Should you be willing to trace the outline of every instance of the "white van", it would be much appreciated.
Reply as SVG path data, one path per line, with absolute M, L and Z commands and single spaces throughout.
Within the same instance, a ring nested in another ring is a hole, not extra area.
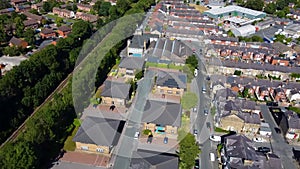
M 215 161 L 215 154 L 214 153 L 210 153 L 210 159 L 211 161 Z

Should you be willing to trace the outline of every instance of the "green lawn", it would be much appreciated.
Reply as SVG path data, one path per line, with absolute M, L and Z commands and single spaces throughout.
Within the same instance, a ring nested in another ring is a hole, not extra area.
M 298 107 L 289 107 L 286 109 L 293 111 L 298 114 L 300 114 L 300 108 Z
M 72 140 L 76 134 L 79 128 L 81 123 L 79 119 L 75 119 L 73 123 L 74 128 L 71 135 L 67 137 L 66 141 L 65 141 L 63 149 L 66 151 L 74 151 L 76 147 L 75 141 L 74 143 Z
M 55 20 L 56 18 L 62 18 L 60 17 L 56 15 L 46 14 L 46 17 L 50 19 L 54 19 Z M 67 22 L 73 23 L 77 21 L 73 19 L 69 19 L 63 18 L 62 19 Z
M 158 63 L 146 62 L 146 67 L 154 67 L 161 68 L 172 69 L 179 70 L 183 70 L 183 66 L 177 66 L 174 64 L 166 64 Z
M 184 110 L 188 110 L 192 108 L 196 105 L 197 105 L 198 99 L 196 94 L 191 92 L 185 92 L 182 97 L 181 102 L 182 106 Z
M 216 127 L 215 128 L 215 132 L 229 133 L 229 131 Z

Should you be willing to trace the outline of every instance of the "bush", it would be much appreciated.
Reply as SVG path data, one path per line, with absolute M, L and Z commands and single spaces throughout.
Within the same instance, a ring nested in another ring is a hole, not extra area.
M 145 135 L 149 135 L 153 132 L 152 131 L 148 129 L 144 129 L 146 130 L 143 130 L 143 134 Z

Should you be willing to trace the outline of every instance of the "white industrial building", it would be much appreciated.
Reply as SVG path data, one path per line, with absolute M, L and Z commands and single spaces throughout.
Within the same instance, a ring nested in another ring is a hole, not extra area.
M 231 29 L 232 32 L 236 37 L 241 36 L 243 37 L 251 35 L 255 33 L 256 31 L 256 30 L 255 26 L 251 25 L 246 25 L 244 26 L 238 27 Z

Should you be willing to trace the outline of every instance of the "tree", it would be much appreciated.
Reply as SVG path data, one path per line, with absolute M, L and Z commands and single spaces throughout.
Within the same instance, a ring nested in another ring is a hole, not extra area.
M 180 141 L 179 146 L 179 153 L 178 153 L 180 161 L 180 165 L 179 163 L 181 169 L 191 169 L 194 165 L 195 160 L 200 152 L 198 145 L 196 143 L 195 136 L 190 133 L 187 133 L 185 137 Z
M 63 18 L 57 17 L 55 20 L 56 25 L 59 27 L 60 27 L 63 22 Z
M 98 14 L 101 16 L 108 16 L 109 15 L 109 11 L 111 6 L 111 3 L 109 2 L 103 2 L 101 3 L 101 7 L 98 11 Z
M 24 37 L 26 42 L 27 40 L 28 44 L 33 45 L 35 41 L 34 32 L 34 30 L 32 29 L 27 29 L 24 33 Z
M 280 10 L 284 9 L 284 7 L 288 6 L 288 4 L 289 2 L 285 0 L 276 0 L 276 5 L 278 10 Z
M 110 18 L 111 21 L 117 19 L 119 15 L 119 13 L 117 8 L 114 4 L 114 6 L 111 6 L 109 10 L 109 14 Z
M 144 71 L 143 70 L 139 71 L 138 73 L 136 73 L 135 77 L 138 81 L 139 80 L 144 76 Z
M 8 46 L 4 48 L 3 53 L 3 54 L 11 56 L 19 56 L 21 54 L 22 50 L 21 48 L 15 46 L 9 47 L 11 46 Z
M 43 8 L 45 12 L 50 12 L 51 10 L 51 4 L 47 1 L 43 3 Z
M 259 36 L 255 35 L 251 37 L 252 42 L 263 42 L 263 38 Z
M 0 44 L 7 41 L 7 37 L 8 38 L 5 30 L 3 25 L 1 23 L 0 25 Z
M 186 64 L 190 65 L 191 70 L 194 71 L 194 68 L 195 70 L 198 66 L 198 60 L 196 56 L 194 55 L 189 56 L 186 60 Z
M 70 36 L 74 37 L 75 38 L 80 38 L 85 39 L 91 36 L 92 34 L 92 25 L 88 22 L 82 20 L 75 22 L 72 26 L 72 32 Z
M 19 17 L 18 17 L 14 19 L 14 23 L 16 24 L 16 30 L 15 34 L 19 37 L 23 37 L 23 33 L 25 28 L 24 24 L 21 18 Z
M 100 10 L 102 2 L 104 2 L 102 0 L 98 0 L 98 2 L 97 0 L 95 4 L 92 8 L 93 10 L 98 12 Z
M 264 6 L 264 1 L 262 0 L 249 0 L 245 3 L 245 7 L 255 10 L 262 11 L 262 10 Z
M 242 94 L 244 98 L 250 97 L 249 96 L 249 89 L 247 88 L 243 90 Z
M 235 37 L 234 33 L 233 33 L 230 29 L 227 33 L 229 37 Z
M 118 11 L 120 14 L 124 14 L 126 10 L 127 11 L 130 7 L 130 4 L 128 0 L 118 0 L 116 4 L 116 6 L 118 10 Z
M 265 12 L 269 14 L 274 14 L 276 11 L 276 4 L 274 3 L 269 3 L 269 5 L 268 3 L 264 9 Z
M 98 29 L 102 27 L 102 25 L 103 27 L 105 23 L 104 23 L 103 19 L 99 18 L 96 23 L 96 28 Z

